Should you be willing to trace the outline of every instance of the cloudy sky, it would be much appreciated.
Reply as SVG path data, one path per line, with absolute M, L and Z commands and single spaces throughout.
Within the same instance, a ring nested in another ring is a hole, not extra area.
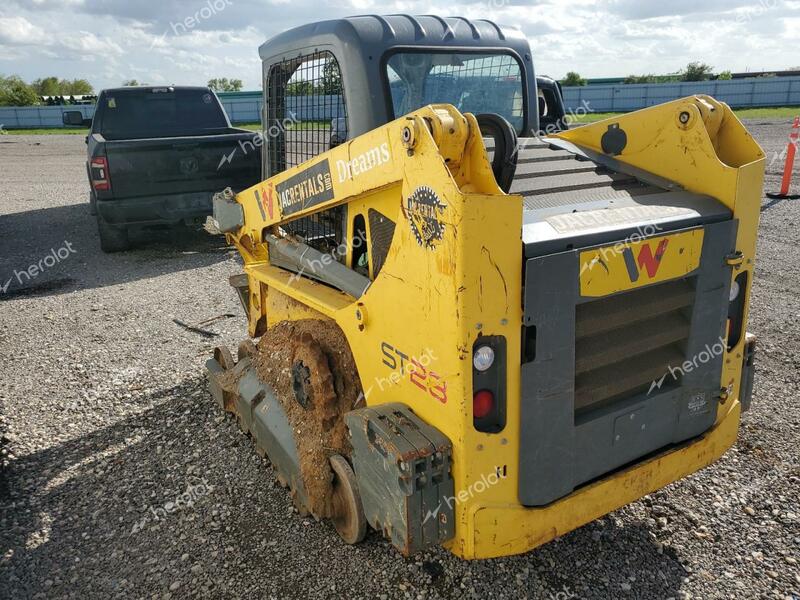
M 692 60 L 703 60 L 719 71 L 778 70 L 800 65 L 800 50 L 795 37 L 800 30 L 800 0 L 569 0 L 463 0 L 459 2 L 336 0 L 3 0 L 0 4 L 0 74 L 17 74 L 28 80 L 48 76 L 88 79 L 98 90 L 133 79 L 153 84 L 203 84 L 212 77 L 240 78 L 246 89 L 259 89 L 260 72 L 257 47 L 272 35 L 305 22 L 366 13 L 395 13 L 455 15 L 489 19 L 520 28 L 530 40 L 538 72 L 559 78 L 572 69 L 586 77 L 675 72 Z M 200 9 L 216 1 L 215 14 Z M 196 25 L 186 28 L 186 18 L 197 16 Z

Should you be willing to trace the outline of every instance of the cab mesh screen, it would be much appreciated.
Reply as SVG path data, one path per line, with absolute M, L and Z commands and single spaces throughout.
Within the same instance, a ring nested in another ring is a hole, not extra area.
M 266 121 L 263 126 L 267 151 L 266 156 L 267 175 L 272 176 L 311 159 L 345 141 L 348 135 L 347 119 L 340 67 L 334 55 L 327 51 L 321 51 L 273 64 L 269 68 L 265 92 L 266 104 Z M 344 207 L 338 207 L 290 222 L 282 227 L 289 233 L 303 239 L 305 243 L 323 252 L 333 252 L 334 258 L 344 263 L 346 252 L 338 251 L 344 239 L 346 225 Z

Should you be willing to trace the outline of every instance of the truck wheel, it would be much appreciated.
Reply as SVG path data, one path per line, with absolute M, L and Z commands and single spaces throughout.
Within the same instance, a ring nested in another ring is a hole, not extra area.
M 101 248 L 104 252 L 109 253 L 117 252 L 126 250 L 130 248 L 130 242 L 127 228 L 114 226 L 108 223 L 98 214 L 97 219 Z

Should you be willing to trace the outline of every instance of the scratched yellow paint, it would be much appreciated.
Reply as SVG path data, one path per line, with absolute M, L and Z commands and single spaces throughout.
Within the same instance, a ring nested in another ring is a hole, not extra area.
M 734 442 L 739 419 L 738 384 L 741 374 L 741 343 L 726 358 L 722 380 L 734 383 L 731 399 L 719 408 L 716 428 L 699 441 L 609 476 L 540 510 L 519 505 L 520 378 L 522 315 L 522 197 L 503 194 L 494 180 L 476 120 L 446 104 L 422 109 L 350 141 L 237 195 L 245 216 L 244 228 L 228 236 L 242 254 L 251 286 L 251 336 L 260 317 L 297 319 L 315 315 L 333 320 L 341 327 L 353 352 L 369 405 L 401 401 L 450 438 L 454 447 L 452 472 L 457 493 L 502 468 L 507 475 L 481 492 L 455 504 L 455 536 L 445 546 L 464 559 L 522 553 L 711 463 Z M 728 206 L 739 221 L 737 248 L 745 258 L 734 274 L 753 268 L 764 155 L 727 106 L 705 97 L 691 97 L 558 134 L 579 147 L 602 153 L 601 138 L 612 121 L 627 131 L 628 147 L 615 159 L 672 180 L 690 192 L 712 195 Z M 370 255 L 371 286 L 360 299 L 271 265 L 263 235 L 274 225 L 347 203 L 349 219 L 376 209 L 395 223 L 394 236 L 384 265 L 376 277 Z M 637 256 L 645 243 L 654 257 L 659 237 L 631 244 L 641 283 L 631 281 L 623 255 L 606 261 L 608 276 L 598 264 L 580 276 L 582 294 L 601 295 L 684 275 L 697 268 L 702 242 L 701 231 L 672 234 L 653 276 L 653 261 Z M 480 335 L 503 335 L 507 341 L 507 426 L 498 434 L 478 433 L 472 425 L 471 348 Z M 325 160 L 331 167 L 332 198 L 286 215 L 276 196 L 278 187 Z M 416 385 L 407 371 L 392 381 L 386 352 L 399 360 L 432 355 L 423 385 Z M 414 212 L 432 214 L 429 205 L 419 203 L 421 187 L 430 188 L 445 207 L 435 210 L 439 228 L 422 232 L 414 228 Z M 340 178 L 338 164 L 358 164 L 358 174 Z M 595 260 L 598 249 L 582 250 L 580 262 Z M 392 160 L 362 160 L 358 157 L 383 155 L 384 143 Z M 413 130 L 413 149 L 403 143 L 403 129 Z

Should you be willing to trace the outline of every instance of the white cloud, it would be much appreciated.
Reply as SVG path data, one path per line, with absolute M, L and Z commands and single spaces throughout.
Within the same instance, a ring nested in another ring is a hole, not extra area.
M 62 37 L 58 42 L 64 47 L 76 51 L 90 55 L 100 55 L 105 56 L 110 55 L 121 55 L 124 51 L 117 43 L 107 38 L 99 37 L 93 33 L 85 31 L 78 31 L 77 35 L 73 35 Z
M 25 46 L 39 43 L 43 39 L 45 34 L 43 29 L 33 24 L 25 18 L 16 16 L 18 17 L 0 17 L 0 44 Z
M 572 69 L 587 77 L 674 72 L 696 59 L 722 70 L 775 70 L 800 64 L 800 50 L 792 38 L 800 23 L 800 2 L 793 0 L 673 0 L 669 3 L 634 0 L 573 0 L 568 3 L 555 0 L 462 0 L 458 2 L 407 0 L 5 0 L 0 5 L 0 73 L 16 73 L 29 80 L 50 75 L 88 78 L 98 90 L 132 78 L 153 83 L 199 84 L 213 77 L 242 78 L 247 89 L 260 89 L 259 45 L 280 31 L 311 21 L 362 13 L 456 14 L 470 18 L 486 18 L 520 28 L 530 40 L 536 70 L 559 78 Z M 197 14 L 200 18 L 190 28 L 171 27 Z M 217 10 L 200 12 L 208 2 L 216 2 Z

